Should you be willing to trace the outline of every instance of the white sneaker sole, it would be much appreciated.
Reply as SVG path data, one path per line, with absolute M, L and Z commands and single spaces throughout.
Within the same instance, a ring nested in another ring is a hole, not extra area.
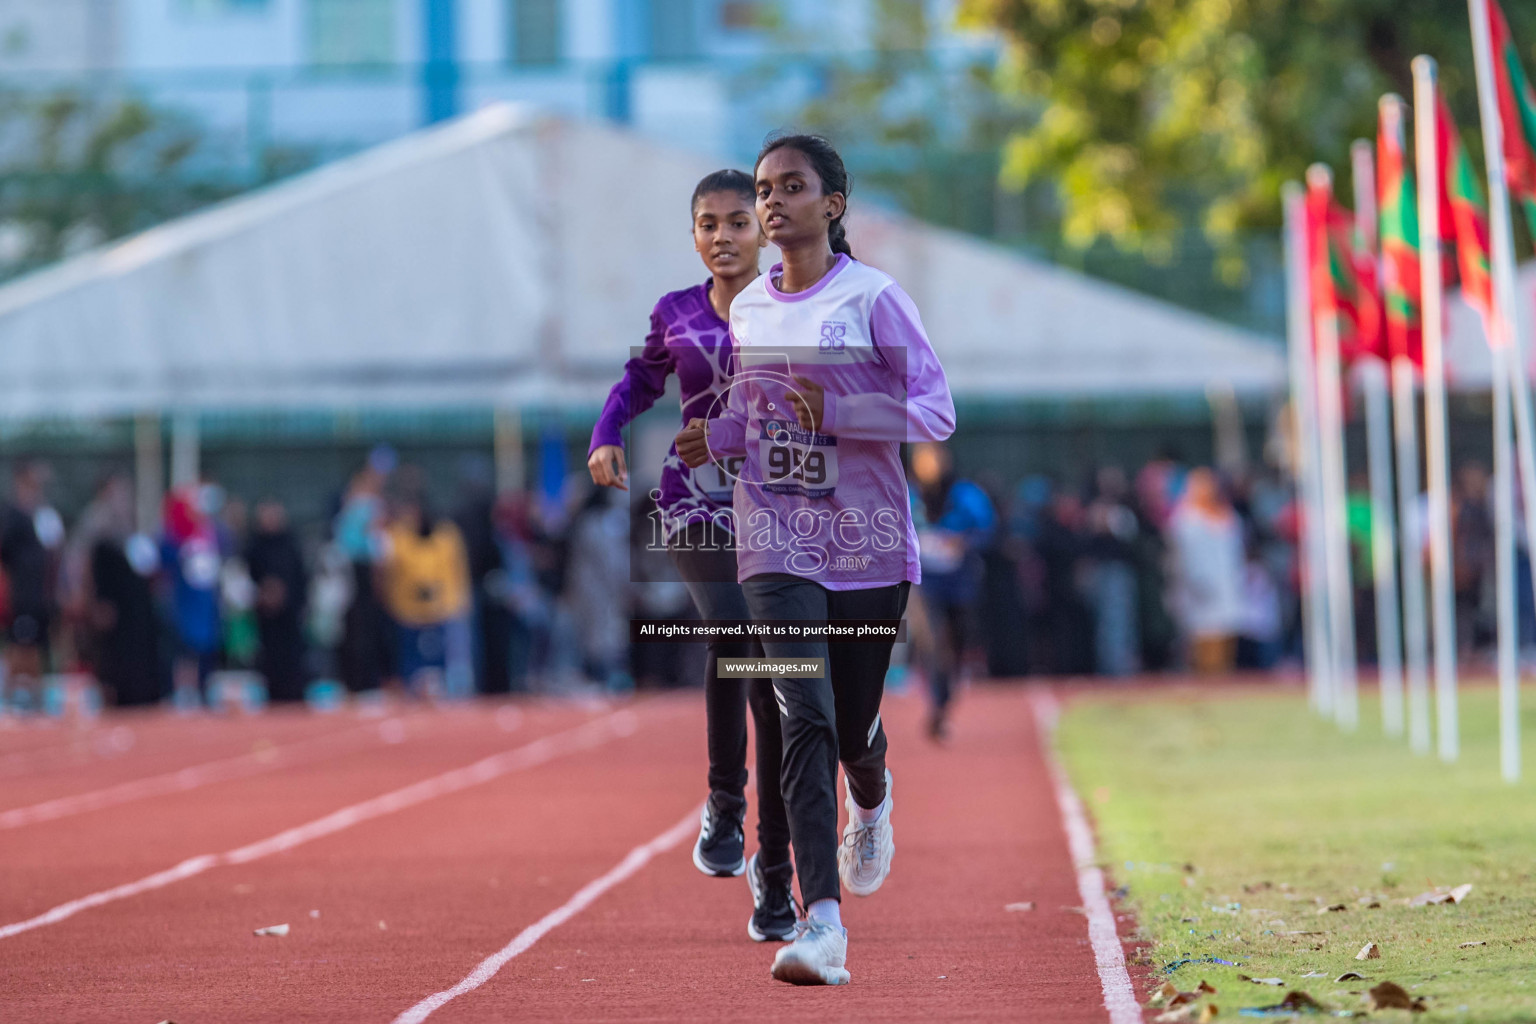
M 845 968 L 811 965 L 795 958 L 775 962 L 772 969 L 772 977 L 776 980 L 796 985 L 844 985 L 850 983 L 850 974 Z
M 749 917 L 747 925 L 747 933 L 754 942 L 762 943 L 771 941 L 784 942 L 792 941 L 794 934 L 793 930 L 784 935 L 770 935 L 759 931 L 756 927 L 753 918 Z
M 844 887 L 852 896 L 865 897 L 872 895 L 880 889 L 890 873 L 890 861 L 893 857 L 895 843 L 891 842 L 886 845 L 888 851 L 885 858 L 885 867 L 876 878 L 868 882 L 858 883 L 853 880 L 851 870 L 846 874 L 840 873 Z
M 889 816 L 893 810 L 893 801 L 891 794 L 893 786 L 891 774 L 888 769 L 886 775 L 888 808 L 885 823 L 885 840 L 882 850 L 882 869 L 876 878 L 867 882 L 859 883 L 854 880 L 852 865 L 854 858 L 846 845 L 839 845 L 838 856 L 839 877 L 844 886 L 851 895 L 866 897 L 879 890 L 889 875 L 894 853 L 894 840 Z M 849 824 L 844 831 L 844 840 L 856 826 L 856 805 L 850 790 L 845 796 L 845 804 L 849 817 Z

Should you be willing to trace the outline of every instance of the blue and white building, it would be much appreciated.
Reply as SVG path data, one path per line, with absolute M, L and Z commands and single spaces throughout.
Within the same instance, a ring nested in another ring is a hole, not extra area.
M 526 101 L 577 118 L 600 117 L 631 125 L 652 138 L 696 151 L 738 157 L 753 150 L 780 110 L 792 110 L 817 91 L 816 65 L 836 55 L 866 53 L 875 46 L 877 0 L 0 0 L 0 81 L 63 82 L 87 72 L 141 92 L 163 107 L 195 116 L 230 147 L 256 153 L 276 144 L 329 154 L 353 150 L 498 100 Z M 935 45 L 960 52 L 991 51 L 994 40 L 953 30 L 955 0 L 928 0 Z

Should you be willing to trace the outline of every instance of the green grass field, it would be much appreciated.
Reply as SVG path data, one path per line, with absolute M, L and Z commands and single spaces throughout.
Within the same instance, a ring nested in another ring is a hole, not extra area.
M 1057 735 L 1061 754 L 1099 832 L 1100 857 L 1136 912 L 1153 968 L 1185 991 L 1203 979 L 1214 985 L 1221 1019 L 1249 1017 L 1253 1008 L 1280 1003 L 1291 989 L 1304 990 L 1334 1013 L 1366 1009 L 1365 991 L 1382 981 L 1394 981 L 1430 1008 L 1413 1020 L 1517 1024 L 1536 1022 L 1536 741 L 1536 691 L 1523 694 L 1526 780 L 1513 786 L 1499 779 L 1495 692 L 1482 686 L 1462 693 L 1462 757 L 1456 765 L 1410 754 L 1405 741 L 1385 739 L 1375 698 L 1362 700 L 1360 733 L 1349 737 L 1310 712 L 1300 691 L 1096 692 L 1070 702 Z M 1408 906 L 1406 901 L 1426 891 L 1466 884 L 1474 888 L 1460 904 Z M 1235 960 L 1240 967 L 1195 962 L 1164 972 L 1184 958 Z M 1380 958 L 1360 962 L 1354 957 L 1369 941 L 1379 944 Z M 1239 975 L 1283 980 L 1278 988 L 1241 980 Z M 1409 1019 L 1405 1010 L 1372 1013 L 1375 1019 Z M 1364 974 L 1366 981 L 1334 981 L 1348 970 Z

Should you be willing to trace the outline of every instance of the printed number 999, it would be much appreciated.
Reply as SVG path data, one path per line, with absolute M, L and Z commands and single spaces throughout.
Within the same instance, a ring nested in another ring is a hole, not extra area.
M 792 446 L 770 446 L 768 453 L 768 477 L 773 481 L 794 480 L 808 486 L 822 485 L 828 480 L 825 453 L 818 449 L 808 449 Z

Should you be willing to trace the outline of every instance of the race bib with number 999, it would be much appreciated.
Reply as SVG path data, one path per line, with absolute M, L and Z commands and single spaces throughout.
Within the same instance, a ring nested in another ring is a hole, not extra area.
M 812 498 L 828 497 L 834 493 L 838 481 L 837 442 L 836 437 L 805 430 L 790 421 L 768 420 L 763 422 L 759 445 L 759 469 L 762 474 L 764 490 L 771 493 L 794 494 Z

